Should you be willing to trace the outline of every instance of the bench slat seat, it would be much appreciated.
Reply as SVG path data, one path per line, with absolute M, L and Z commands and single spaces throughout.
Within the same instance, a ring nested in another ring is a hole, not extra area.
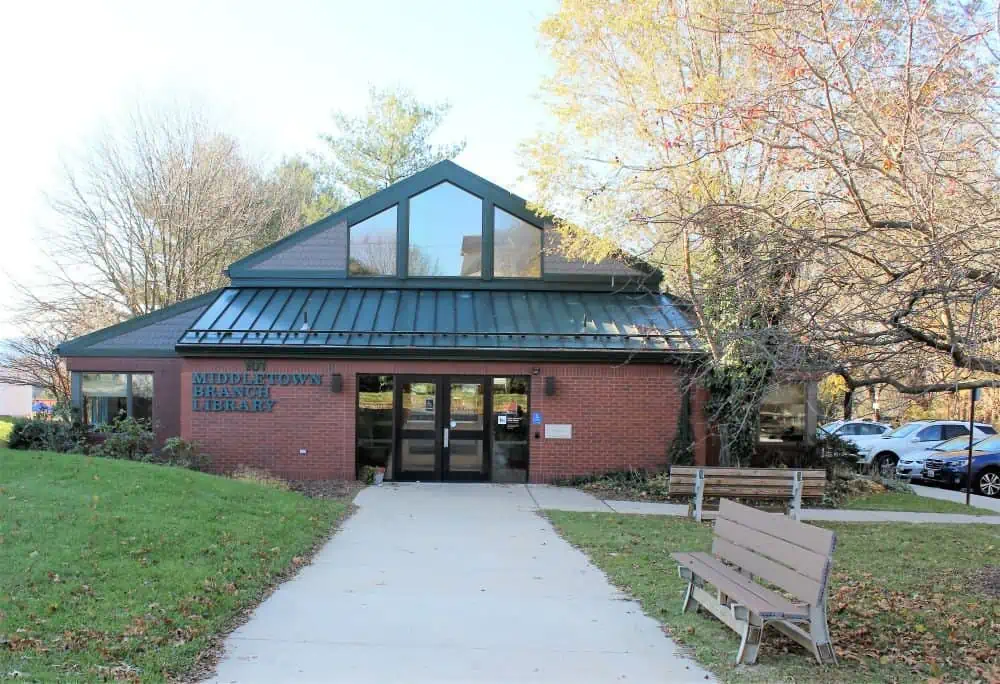
M 826 614 L 826 593 L 836 538 L 832 531 L 802 523 L 779 514 L 771 514 L 722 498 L 715 525 L 711 552 L 673 553 L 680 576 L 689 583 L 681 611 L 686 611 L 693 606 L 703 608 L 742 636 L 736 663 L 755 663 L 764 627 L 772 627 L 808 648 L 820 664 L 837 663 L 830 639 Z M 802 602 L 797 602 L 770 588 L 772 586 Z M 705 589 L 706 584 L 715 587 L 714 594 Z M 758 583 L 758 579 L 766 581 L 769 586 Z
M 693 553 L 675 553 L 671 556 L 680 563 L 692 569 L 695 574 L 727 595 L 732 597 L 739 596 L 740 602 L 763 618 L 808 619 L 808 605 L 795 604 L 720 561 L 710 554 L 702 552 Z

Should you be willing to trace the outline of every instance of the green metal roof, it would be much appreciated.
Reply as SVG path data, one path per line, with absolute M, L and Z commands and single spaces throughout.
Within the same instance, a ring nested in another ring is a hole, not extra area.
M 316 288 L 267 288 L 245 287 L 225 289 L 178 341 L 177 351 L 191 353 L 225 350 L 280 349 L 282 353 L 318 351 L 391 349 L 424 352 L 431 350 L 518 350 L 594 352 L 667 353 L 697 351 L 693 327 L 672 298 L 658 294 L 578 292 L 500 291 L 448 289 Z

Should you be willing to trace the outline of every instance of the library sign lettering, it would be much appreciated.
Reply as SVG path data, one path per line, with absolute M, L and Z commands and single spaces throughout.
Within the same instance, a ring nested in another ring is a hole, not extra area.
M 311 373 L 227 372 L 208 372 L 204 373 L 192 373 L 192 410 L 196 412 L 272 412 L 277 402 L 271 396 L 271 387 L 276 386 L 292 386 L 296 387 L 319 386 L 323 385 L 323 375 Z

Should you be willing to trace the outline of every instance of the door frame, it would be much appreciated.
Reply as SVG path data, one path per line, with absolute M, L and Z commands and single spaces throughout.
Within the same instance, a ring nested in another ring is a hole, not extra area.
M 393 441 L 393 481 L 464 481 L 479 482 L 490 481 L 492 464 L 492 442 L 489 431 L 492 419 L 492 387 L 491 376 L 463 374 L 395 374 L 394 384 Z M 469 430 L 453 431 L 450 427 L 451 399 L 451 385 L 453 383 L 477 383 L 483 386 L 483 426 L 481 430 Z M 416 382 L 435 382 L 435 411 L 433 435 L 430 430 L 403 429 L 403 385 Z M 444 429 L 449 429 L 449 443 L 453 438 L 481 439 L 483 452 L 483 468 L 481 472 L 451 473 L 449 469 L 450 459 L 450 448 L 444 444 Z M 403 471 L 401 444 L 404 438 L 428 439 L 432 437 L 434 441 L 434 469 L 430 471 Z

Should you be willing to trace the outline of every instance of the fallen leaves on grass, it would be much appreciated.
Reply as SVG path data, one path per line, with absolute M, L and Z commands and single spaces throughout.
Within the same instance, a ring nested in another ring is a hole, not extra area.
M 934 678 L 942 682 L 970 681 L 970 676 L 986 681 L 1000 681 L 1000 652 L 993 646 L 1000 635 L 1000 621 L 991 602 L 974 601 L 972 596 L 954 590 L 964 588 L 964 583 L 951 584 L 949 595 L 935 589 L 932 584 L 907 592 L 886 589 L 870 572 L 854 575 L 835 573 L 833 577 L 836 588 L 829 600 L 830 626 L 838 656 L 868 666 L 901 665 L 922 676 Z M 964 595 L 970 600 L 960 600 Z

